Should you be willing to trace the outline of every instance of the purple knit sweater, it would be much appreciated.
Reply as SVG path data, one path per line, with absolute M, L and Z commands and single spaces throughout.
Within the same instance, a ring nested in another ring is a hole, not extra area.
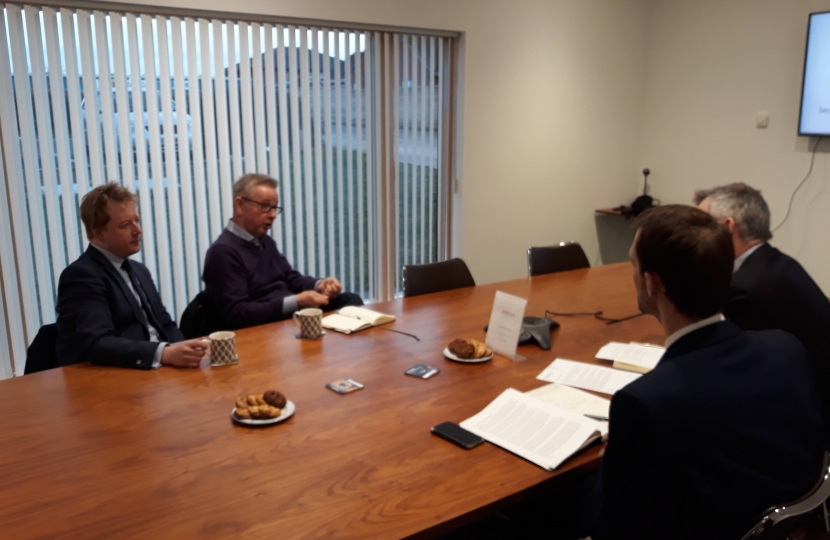
M 312 290 L 319 279 L 303 275 L 296 271 L 278 250 L 275 241 L 267 235 L 260 239 L 260 244 L 256 245 L 225 230 L 210 247 L 206 254 L 203 276 L 207 293 L 222 312 L 229 329 L 243 328 L 283 319 L 283 299 L 306 290 Z

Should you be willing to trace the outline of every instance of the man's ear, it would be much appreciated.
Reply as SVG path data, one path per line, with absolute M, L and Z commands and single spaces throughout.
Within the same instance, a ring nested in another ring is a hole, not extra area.
M 234 216 L 242 213 L 242 209 L 243 199 L 240 197 L 235 197 L 233 201 Z
M 665 294 L 665 287 L 659 275 L 655 272 L 643 272 L 646 291 L 649 297 L 653 297 L 659 294 Z
M 731 235 L 735 236 L 736 228 L 737 228 L 735 220 L 731 217 L 727 217 L 724 221 L 724 223 L 729 231 Z

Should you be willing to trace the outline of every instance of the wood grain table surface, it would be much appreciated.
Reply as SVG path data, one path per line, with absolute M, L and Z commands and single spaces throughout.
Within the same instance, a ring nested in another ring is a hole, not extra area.
M 545 309 L 563 312 L 601 311 L 610 318 L 638 313 L 629 263 L 619 264 L 498 283 L 377 304 L 370 308 L 395 315 L 398 320 L 386 327 L 418 335 L 420 341 L 375 327 L 349 336 L 330 331 L 321 340 L 296 340 L 293 320 L 237 331 L 238 365 L 218 368 L 137 370 L 77 365 L 0 382 L 0 537 L 7 539 L 42 538 L 394 538 L 435 536 L 596 465 L 603 447 L 594 447 L 550 473 L 488 442 L 468 452 L 430 434 L 429 427 L 444 421 L 460 422 L 476 413 L 509 386 L 524 392 L 545 384 L 535 378 L 555 357 L 591 362 L 599 347 L 611 340 L 663 343 L 663 333 L 653 317 L 642 317 L 610 326 L 592 317 L 559 317 L 550 352 L 528 344 L 518 350 L 529 359 L 518 363 L 498 356 L 483 364 L 458 364 L 443 359 L 442 349 L 455 337 L 483 338 L 496 290 L 528 298 L 527 315 L 542 316 Z M 274 388 L 296 403 L 296 415 L 280 424 L 254 429 L 233 424 L 229 416 L 237 397 Z M 364 389 L 342 396 L 325 388 L 326 383 L 348 376 L 366 385 Z M 405 370 L 420 362 L 439 367 L 442 372 L 427 381 L 403 375 Z

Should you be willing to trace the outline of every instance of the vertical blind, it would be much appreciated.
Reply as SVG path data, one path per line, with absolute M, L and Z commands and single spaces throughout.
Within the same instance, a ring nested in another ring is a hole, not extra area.
M 285 209 L 270 232 L 296 269 L 312 275 L 339 277 L 346 289 L 362 295 L 367 301 L 388 299 L 401 291 L 400 270 L 404 264 L 433 262 L 448 256 L 450 74 L 454 43 L 449 37 L 338 29 L 236 20 L 4 4 L 0 36 L 0 183 L 0 266 L 3 298 L 0 378 L 22 373 L 26 349 L 41 325 L 54 322 L 59 273 L 80 255 L 88 243 L 77 207 L 88 190 L 114 180 L 136 193 L 143 222 L 142 251 L 134 257 L 148 266 L 168 310 L 175 318 L 202 288 L 201 269 L 206 250 L 232 216 L 231 185 L 247 172 L 266 173 L 279 180 L 280 205 Z

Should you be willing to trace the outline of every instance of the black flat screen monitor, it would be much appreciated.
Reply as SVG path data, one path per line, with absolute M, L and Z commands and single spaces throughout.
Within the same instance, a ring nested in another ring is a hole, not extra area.
M 809 19 L 805 58 L 799 126 L 799 135 L 812 136 L 830 136 L 830 12 L 811 13 Z

